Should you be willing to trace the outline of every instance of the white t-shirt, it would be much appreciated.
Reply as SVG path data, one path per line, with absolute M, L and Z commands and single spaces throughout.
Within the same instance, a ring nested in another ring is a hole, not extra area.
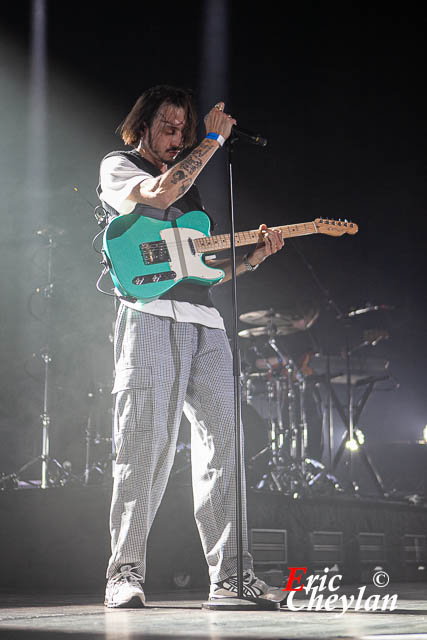
M 124 156 L 117 155 L 109 157 L 102 161 L 100 169 L 100 181 L 101 189 L 100 198 L 121 214 L 128 214 L 134 210 L 136 203 L 128 199 L 136 185 L 153 176 L 144 170 L 140 169 Z M 133 302 L 121 301 L 124 305 L 142 312 L 160 316 L 170 317 L 179 322 L 188 322 L 197 323 L 212 328 L 225 329 L 223 319 L 216 308 L 173 300 L 163 300 L 159 299 L 145 304 L 140 301 Z M 152 208 L 147 205 L 147 211 Z

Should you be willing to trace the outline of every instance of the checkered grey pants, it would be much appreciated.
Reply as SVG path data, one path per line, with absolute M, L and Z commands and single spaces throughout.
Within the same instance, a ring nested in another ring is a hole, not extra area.
M 232 372 L 232 356 L 225 331 L 191 323 L 179 323 L 170 318 L 142 313 L 121 305 L 116 323 L 115 342 L 116 377 L 113 392 L 116 396 L 114 423 L 116 454 L 115 474 L 110 519 L 112 553 L 106 577 L 112 577 L 123 564 L 134 563 L 141 575 L 145 578 L 147 537 L 164 493 L 174 458 L 180 422 L 183 409 L 191 424 L 191 447 L 192 477 L 195 517 L 209 569 L 211 582 L 217 582 L 236 573 L 235 481 L 234 446 L 234 386 Z M 244 569 L 252 568 L 252 559 L 247 550 L 246 497 L 243 489 L 243 533 Z

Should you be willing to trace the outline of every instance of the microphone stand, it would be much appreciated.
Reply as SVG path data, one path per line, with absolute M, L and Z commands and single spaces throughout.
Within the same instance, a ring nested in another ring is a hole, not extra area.
M 235 245 L 234 207 L 233 194 L 233 173 L 232 169 L 234 144 L 240 138 L 232 132 L 226 143 L 228 154 L 228 174 L 230 233 L 232 301 L 232 342 L 235 412 L 235 471 L 236 493 L 236 528 L 237 550 L 237 596 L 203 603 L 202 608 L 212 610 L 279 610 L 281 604 L 258 598 L 248 598 L 243 595 L 243 547 L 242 482 L 242 450 L 241 427 L 241 363 L 238 342 L 237 284 Z
M 69 482 L 75 482 L 79 480 L 57 460 L 50 455 L 50 434 L 51 418 L 50 414 L 51 388 L 51 366 L 52 360 L 51 349 L 52 343 L 51 339 L 52 323 L 52 301 L 54 290 L 53 267 L 53 253 L 57 246 L 54 237 L 63 234 L 62 230 L 50 227 L 36 231 L 37 235 L 47 239 L 47 243 L 43 248 L 47 250 L 47 284 L 40 289 L 46 301 L 45 328 L 45 345 L 41 352 L 41 358 L 43 362 L 43 407 L 40 416 L 42 431 L 42 449 L 40 455 L 32 459 L 17 470 L 7 475 L 2 474 L 0 478 L 0 490 L 7 488 L 18 488 L 23 473 L 36 464 L 41 462 L 41 480 L 28 480 L 22 481 L 25 485 L 47 489 L 51 487 L 63 486 Z

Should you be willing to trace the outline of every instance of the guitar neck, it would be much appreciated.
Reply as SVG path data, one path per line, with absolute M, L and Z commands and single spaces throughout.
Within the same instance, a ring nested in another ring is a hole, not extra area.
M 231 242 L 230 234 L 220 234 L 210 237 L 206 237 L 195 239 L 194 244 L 197 251 L 203 253 L 213 251 L 221 251 L 230 248 Z M 290 225 L 284 225 L 276 228 L 280 228 L 282 231 L 283 238 L 288 238 L 318 233 L 315 222 L 302 223 Z M 259 230 L 254 230 L 235 233 L 235 243 L 236 247 L 244 246 L 258 243 L 259 237 Z

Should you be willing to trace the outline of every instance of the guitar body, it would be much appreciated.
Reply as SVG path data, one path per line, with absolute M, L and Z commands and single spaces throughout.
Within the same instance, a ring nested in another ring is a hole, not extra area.
M 207 286 L 217 283 L 224 277 L 224 272 L 220 269 L 211 268 L 206 265 L 203 258 L 204 254 L 196 251 L 193 241 L 198 238 L 210 236 L 210 219 L 203 211 L 191 211 L 172 221 L 159 220 L 137 214 L 121 215 L 111 221 L 104 233 L 103 250 L 108 258 L 111 276 L 114 284 L 123 296 L 135 298 L 145 303 L 155 300 L 177 284 L 184 280 Z

